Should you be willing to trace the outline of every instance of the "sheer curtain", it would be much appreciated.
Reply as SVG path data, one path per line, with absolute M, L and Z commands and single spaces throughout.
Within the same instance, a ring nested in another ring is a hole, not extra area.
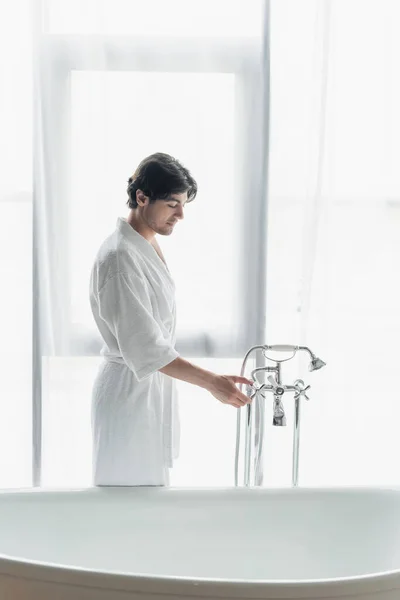
M 85 485 L 90 483 L 91 450 L 90 423 L 91 386 L 99 363 L 100 341 L 94 327 L 88 301 L 88 284 L 91 265 L 101 241 L 114 230 L 117 217 L 126 214 L 126 181 L 144 156 L 157 151 L 169 152 L 188 166 L 200 184 L 198 197 L 186 212 L 186 220 L 172 238 L 161 241 L 177 286 L 178 320 L 178 349 L 187 357 L 220 372 L 238 372 L 241 356 L 264 328 L 263 275 L 255 285 L 259 292 L 247 300 L 246 291 L 258 272 L 264 273 L 264 242 L 266 136 L 262 136 L 265 118 L 265 8 L 263 0 L 247 3 L 243 0 L 193 1 L 140 0 L 64 1 L 44 0 L 36 4 L 35 55 L 35 148 L 36 166 L 35 227 L 38 301 L 34 306 L 39 338 L 35 376 L 40 380 L 35 397 L 34 458 L 36 483 L 47 485 Z M 231 483 L 232 479 L 232 453 L 235 431 L 235 412 L 217 404 L 208 393 L 180 384 L 183 435 L 182 457 L 172 475 L 174 485 Z
M 90 484 L 90 392 L 97 366 L 99 343 L 87 304 L 88 272 L 99 242 L 114 228 L 116 217 L 125 214 L 125 182 L 143 155 L 160 149 L 177 155 L 192 170 L 201 190 L 176 234 L 162 244 L 178 287 L 180 349 L 197 363 L 220 372 L 237 372 L 246 347 L 256 342 L 307 344 L 328 363 L 325 369 L 309 375 L 303 362 L 288 366 L 287 379 L 302 375 L 311 386 L 311 401 L 302 405 L 300 485 L 398 484 L 397 342 L 400 331 L 398 264 L 400 237 L 400 178 L 398 166 L 400 130 L 399 7 L 397 0 L 271 0 L 268 29 L 263 18 L 263 1 L 191 1 L 171 1 L 45 1 L 14 0 L 0 5 L 0 146 L 2 170 L 0 181 L 0 269 L 3 283 L 0 304 L 2 324 L 0 417 L 0 488 L 32 485 L 77 486 Z M 173 485 L 232 485 L 236 414 L 198 389 L 182 384 L 180 390 L 183 429 L 182 453 L 173 474 Z M 268 410 L 265 485 L 290 484 L 292 423 L 291 399 L 287 399 L 288 427 L 271 429 Z M 270 45 L 270 100 L 265 96 L 269 62 L 264 42 Z M 266 136 L 265 120 L 270 109 L 270 136 Z M 268 211 L 265 215 L 267 163 L 268 167 Z M 34 70 L 32 66 L 31 32 L 34 38 Z
M 0 187 L 0 276 L 1 280 L 0 307 L 1 336 L 0 357 L 0 488 L 31 486 L 32 439 L 31 435 L 32 343 L 32 234 L 32 76 L 31 53 L 31 26 L 28 0 L 0 3 L 0 162 L 1 166 Z
M 400 7 L 397 1 L 282 1 L 271 3 L 271 123 L 267 291 L 267 338 L 306 344 L 327 362 L 327 368 L 308 374 L 306 361 L 289 368 L 288 379 L 301 374 L 311 386 L 309 403 L 303 402 L 300 462 L 300 485 L 398 485 L 400 481 L 398 462 L 400 447 L 398 431 L 399 408 L 397 387 L 400 327 L 400 292 L 398 263 L 400 254 L 400 119 L 398 109 L 400 98 L 400 44 L 397 27 L 400 17 Z M 265 485 L 285 485 L 290 483 L 292 426 L 284 430 L 270 428 L 265 455 Z M 288 398 L 286 404 L 292 425 L 291 402 Z

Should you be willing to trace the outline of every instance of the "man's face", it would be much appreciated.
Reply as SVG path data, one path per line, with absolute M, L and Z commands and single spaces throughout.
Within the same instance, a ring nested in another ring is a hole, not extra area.
M 175 226 L 178 221 L 184 218 L 184 207 L 187 201 L 187 192 L 177 194 L 173 194 L 166 200 L 157 200 L 153 203 L 150 203 L 148 198 L 146 198 L 145 205 L 141 207 L 142 217 L 145 222 L 152 230 L 161 235 L 170 235 L 173 231 Z

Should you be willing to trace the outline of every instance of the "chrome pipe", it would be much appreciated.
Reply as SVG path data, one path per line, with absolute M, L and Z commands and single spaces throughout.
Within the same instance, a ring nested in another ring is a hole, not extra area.
M 238 409 L 237 414 L 237 431 L 236 440 L 235 463 L 235 470 L 234 479 L 236 488 L 239 484 L 239 461 L 240 449 L 241 427 L 241 409 Z M 257 345 L 249 349 L 244 358 L 241 369 L 240 376 L 244 377 L 246 369 L 247 362 L 250 356 L 254 351 L 258 350 L 262 350 L 265 346 Z M 250 460 L 247 449 L 249 444 L 248 437 L 249 432 L 248 429 L 246 421 L 245 442 L 245 472 L 249 472 L 250 466 Z M 242 393 L 244 384 L 239 384 L 239 389 Z M 251 405 L 246 406 L 251 409 Z M 251 416 L 251 410 L 250 411 L 250 418 Z
M 251 404 L 246 405 L 246 419 L 245 442 L 245 452 L 244 475 L 244 484 L 246 487 L 250 486 L 251 467 L 252 453 L 252 448 L 253 416 L 253 408 Z
M 295 399 L 294 423 L 293 442 L 293 447 L 292 470 L 292 486 L 297 488 L 298 484 L 299 462 L 300 431 L 300 397 Z
M 258 425 L 258 431 L 256 427 L 256 432 L 258 435 L 255 440 L 255 446 L 256 452 L 254 470 L 254 486 L 262 486 L 264 477 L 263 465 L 264 449 L 265 421 L 265 405 L 264 398 L 260 398 L 257 394 L 255 409 L 256 409 L 255 416 L 256 426 Z

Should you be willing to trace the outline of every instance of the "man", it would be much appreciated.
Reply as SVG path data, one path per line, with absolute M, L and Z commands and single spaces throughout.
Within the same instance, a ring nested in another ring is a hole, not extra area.
M 112 486 L 169 485 L 169 469 L 177 456 L 179 439 L 179 423 L 174 380 L 178 379 L 206 389 L 219 401 L 240 408 L 250 400 L 234 385 L 239 383 L 252 384 L 244 377 L 219 375 L 198 367 L 180 357 L 175 348 L 175 310 L 174 283 L 156 239 L 156 235 L 170 235 L 179 220 L 183 219 L 185 206 L 196 197 L 197 184 L 187 169 L 169 155 L 157 153 L 143 160 L 128 183 L 128 204 L 130 211 L 128 219 L 118 219 L 116 231 L 101 245 L 92 270 L 90 288 L 90 298 L 93 315 L 104 342 L 102 353 L 105 359 L 94 382 L 92 408 L 93 454 L 93 479 L 96 486 Z

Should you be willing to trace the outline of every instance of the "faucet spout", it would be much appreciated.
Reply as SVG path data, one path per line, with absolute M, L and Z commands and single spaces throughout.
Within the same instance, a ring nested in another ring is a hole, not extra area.
M 273 426 L 286 426 L 286 417 L 283 405 L 280 396 L 275 396 L 274 398 L 273 413 Z

